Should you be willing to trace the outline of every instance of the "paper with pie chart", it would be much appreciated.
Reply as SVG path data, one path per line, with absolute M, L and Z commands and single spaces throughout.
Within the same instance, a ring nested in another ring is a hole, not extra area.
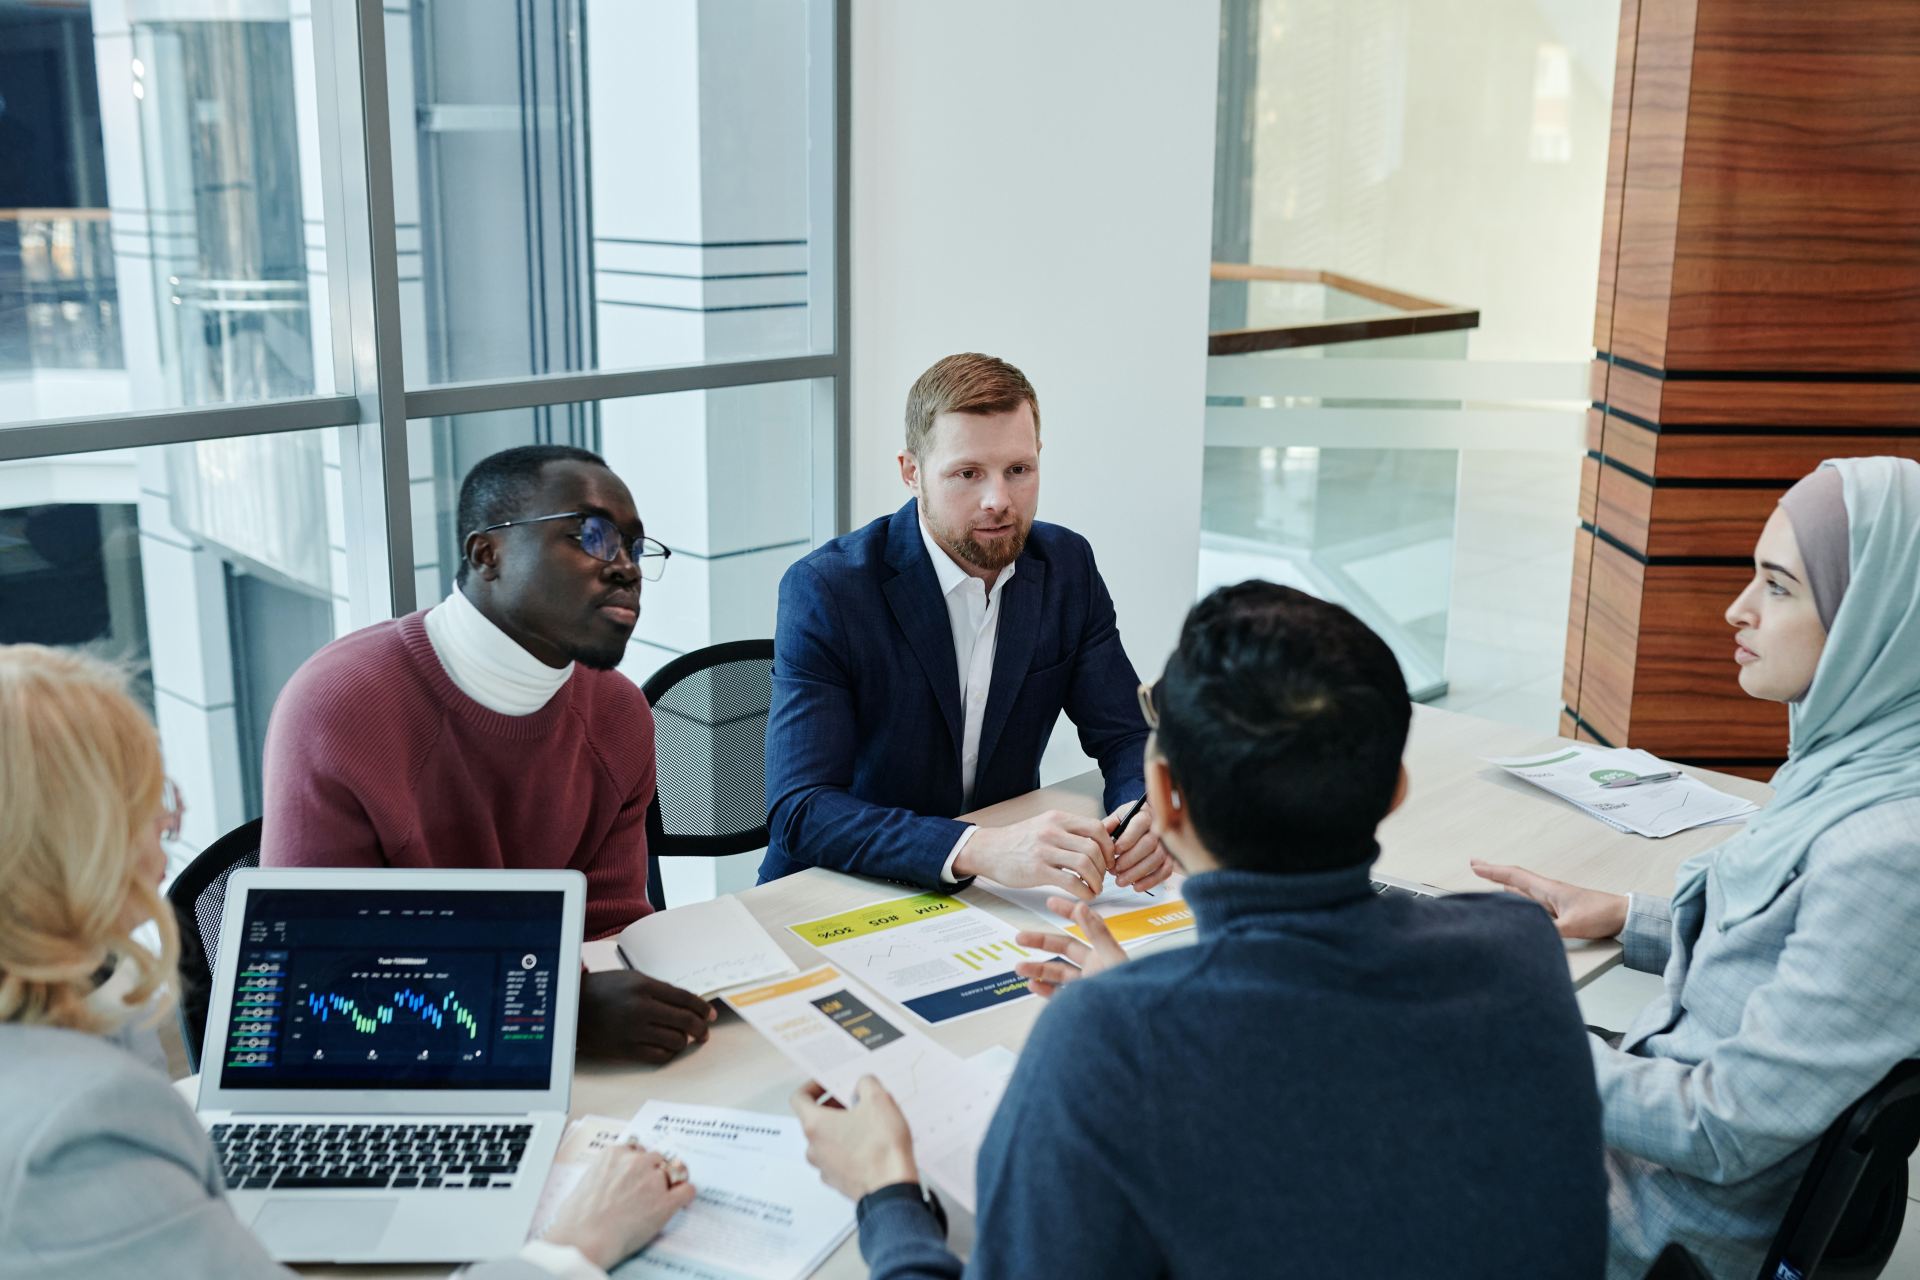
M 971 1213 L 974 1208 L 974 1166 L 980 1145 L 1007 1081 L 1005 1073 L 962 1059 L 884 1007 L 873 992 L 830 964 L 791 977 L 729 992 L 722 998 L 772 1045 L 843 1104 L 854 1101 L 861 1078 L 873 1075 L 899 1105 L 913 1136 L 915 1159 L 922 1173 Z
M 928 893 L 887 900 L 842 913 L 789 926 L 792 932 L 856 979 L 869 985 L 929 1025 L 943 1023 L 1031 996 L 1026 980 L 1014 973 L 1014 965 L 1022 960 L 1047 958 L 1017 945 L 1016 930 L 993 914 L 952 896 Z

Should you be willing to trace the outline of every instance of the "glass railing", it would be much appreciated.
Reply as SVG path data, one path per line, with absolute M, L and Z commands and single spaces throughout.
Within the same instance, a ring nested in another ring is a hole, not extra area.
M 101 209 L 0 209 L 0 376 L 42 369 L 83 370 L 121 369 L 124 365 L 118 291 L 107 210 Z
M 1467 449 L 1577 450 L 1586 396 L 1584 363 L 1481 363 L 1469 359 L 1469 338 L 1479 313 L 1328 272 L 1216 263 L 1209 349 L 1199 593 L 1252 577 L 1281 582 L 1347 606 L 1387 640 L 1403 667 L 1412 697 L 1426 702 L 1444 694 L 1458 514 L 1460 451 Z

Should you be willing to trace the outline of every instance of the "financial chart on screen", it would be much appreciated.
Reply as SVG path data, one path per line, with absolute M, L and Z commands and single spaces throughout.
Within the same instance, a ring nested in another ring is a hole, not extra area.
M 546 1088 L 549 1079 L 563 894 L 552 891 L 475 891 L 254 890 L 249 894 L 222 1068 L 223 1088 Z

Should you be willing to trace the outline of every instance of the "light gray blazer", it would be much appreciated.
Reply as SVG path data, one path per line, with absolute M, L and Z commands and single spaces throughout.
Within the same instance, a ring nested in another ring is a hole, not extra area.
M 216 1157 L 194 1112 L 164 1077 L 103 1036 L 49 1028 L 0 1024 L 0 1277 L 33 1277 L 37 1280 L 156 1280 L 247 1280 L 294 1275 L 274 1262 L 230 1211 Z M 552 1273 L 527 1260 L 504 1260 L 474 1268 L 465 1274 L 490 1280 L 552 1280 Z
M 1881 1080 L 1895 1064 L 1920 1052 L 1920 802 L 1906 799 L 1861 811 L 1815 841 L 1799 873 L 1761 913 L 1722 932 L 1724 904 L 1716 876 L 1710 871 L 1705 892 L 1674 913 L 1668 900 L 1633 896 L 1624 940 L 1626 965 L 1664 975 L 1665 994 L 1639 1013 L 1617 1051 L 1595 1037 L 1592 1044 L 1609 1153 L 1611 1237 L 1609 1277 L 1638 1280 L 1667 1240 L 1681 1241 L 1714 1277 L 1754 1277 L 1818 1140 L 1839 1114 Z

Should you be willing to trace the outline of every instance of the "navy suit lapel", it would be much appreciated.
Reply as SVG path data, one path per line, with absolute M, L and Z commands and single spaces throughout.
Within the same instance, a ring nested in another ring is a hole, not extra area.
M 1035 557 L 1024 555 L 1018 560 L 1015 575 L 997 588 L 1005 593 L 1000 601 L 994 662 L 979 743 L 979 770 L 983 775 L 1031 665 L 1039 633 L 1047 563 Z
M 963 715 L 950 619 L 933 569 L 921 540 L 916 503 L 912 500 L 890 518 L 886 560 L 898 573 L 882 585 L 891 610 L 932 687 L 946 723 L 957 759 L 962 745 Z

